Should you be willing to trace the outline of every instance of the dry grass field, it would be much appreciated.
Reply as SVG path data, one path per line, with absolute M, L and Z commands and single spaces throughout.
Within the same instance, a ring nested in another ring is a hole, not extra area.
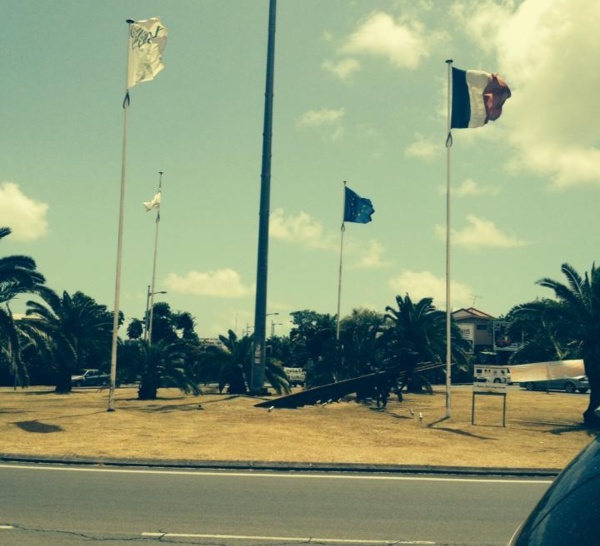
M 198 397 L 186 396 L 175 390 L 161 388 L 158 401 L 138 401 L 136 388 L 116 389 L 115 412 L 108 412 L 108 390 L 78 389 L 67 395 L 57 395 L 49 388 L 0 389 L 0 457 L 12 455 L 43 456 L 55 458 L 92 458 L 101 461 L 111 459 L 182 461 L 199 464 L 218 461 L 390 465 L 538 469 L 562 469 L 594 436 L 581 426 L 581 415 L 587 406 L 588 396 L 575 394 L 527 392 L 512 386 L 506 398 L 506 427 L 502 426 L 503 398 L 498 396 L 476 396 L 476 423 L 472 425 L 472 392 L 470 387 L 454 387 L 451 396 L 451 417 L 447 419 L 444 388 L 437 389 L 433 395 L 407 395 L 402 403 L 391 397 L 386 410 L 378 410 L 374 405 L 358 403 L 350 397 L 337 403 L 293 409 L 261 409 L 253 406 L 264 399 L 206 393 Z

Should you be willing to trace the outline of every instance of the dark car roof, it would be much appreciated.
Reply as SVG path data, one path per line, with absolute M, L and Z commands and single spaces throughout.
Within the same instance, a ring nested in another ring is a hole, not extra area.
M 565 468 L 539 502 L 525 522 L 513 544 L 517 546 L 533 545 L 556 546 L 560 545 L 597 546 L 600 542 L 598 526 L 600 519 L 600 436 L 598 436 Z

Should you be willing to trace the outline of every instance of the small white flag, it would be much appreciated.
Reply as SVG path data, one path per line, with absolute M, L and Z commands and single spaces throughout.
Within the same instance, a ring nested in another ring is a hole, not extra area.
M 152 80 L 164 67 L 162 60 L 162 54 L 166 45 L 168 32 L 166 27 L 162 25 L 158 16 L 147 20 L 130 23 L 129 32 L 129 52 L 127 82 L 127 90 L 139 83 Z
M 143 204 L 146 209 L 146 211 L 150 211 L 154 208 L 160 209 L 161 197 L 161 193 L 159 192 L 155 194 L 155 195 L 152 199 L 152 200 L 147 202 L 143 202 Z

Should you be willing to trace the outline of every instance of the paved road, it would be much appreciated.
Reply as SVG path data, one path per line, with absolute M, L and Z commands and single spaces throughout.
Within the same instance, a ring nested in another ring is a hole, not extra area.
M 383 544 L 478 545 L 505 545 L 515 528 L 550 484 L 548 479 L 495 479 L 390 475 L 322 474 L 259 472 L 215 472 L 89 467 L 4 464 L 0 467 L 0 546 L 66 546 L 87 544 L 96 539 L 113 546 L 158 542 L 162 544 L 277 545 L 306 542 L 310 536 L 315 543 L 348 545 Z

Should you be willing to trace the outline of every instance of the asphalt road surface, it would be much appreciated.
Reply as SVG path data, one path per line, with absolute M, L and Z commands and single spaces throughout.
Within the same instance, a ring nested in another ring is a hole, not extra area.
M 265 545 L 274 546 L 305 543 L 352 545 L 416 544 L 429 545 L 505 545 L 512 533 L 550 484 L 550 479 L 480 478 L 370 474 L 243 472 L 209 472 L 205 471 L 8 464 L 0 464 L 0 546 L 56 546 L 87 545 L 96 541 L 112 546 L 139 544 Z

